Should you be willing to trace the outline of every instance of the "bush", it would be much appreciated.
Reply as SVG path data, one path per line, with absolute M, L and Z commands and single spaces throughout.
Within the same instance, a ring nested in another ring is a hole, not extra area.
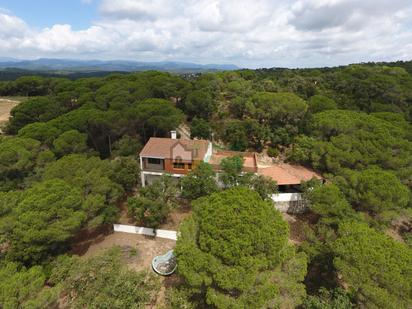
M 267 151 L 268 156 L 276 158 L 279 154 L 279 150 L 277 148 L 273 147 L 269 147 Z

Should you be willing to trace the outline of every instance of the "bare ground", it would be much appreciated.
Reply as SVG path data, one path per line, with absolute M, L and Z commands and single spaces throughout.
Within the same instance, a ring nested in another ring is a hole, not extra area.
M 9 120 L 10 114 L 11 109 L 20 103 L 20 101 L 14 99 L 0 98 L 0 125 L 3 125 Z
M 101 241 L 90 246 L 83 256 L 86 257 L 94 256 L 114 246 L 119 246 L 125 253 L 129 253 L 129 257 L 126 262 L 129 267 L 137 271 L 147 270 L 151 271 L 151 262 L 154 257 L 158 255 L 161 255 L 174 248 L 176 242 L 172 240 L 141 235 L 116 232 L 104 237 Z
M 184 219 L 191 215 L 191 207 L 188 205 L 182 205 L 176 209 L 172 209 L 167 218 L 165 223 L 160 226 L 160 229 L 173 230 L 177 231 L 178 230 L 180 225 Z
M 288 222 L 290 231 L 289 236 L 289 243 L 296 245 L 300 245 L 301 244 L 306 240 L 306 236 L 305 227 L 309 222 L 310 225 L 310 222 L 316 221 L 316 218 L 313 218 L 310 214 L 294 215 L 289 214 L 285 213 L 281 213 L 284 220 Z
M 176 243 L 174 240 L 152 237 L 141 235 L 116 232 L 108 234 L 99 231 L 100 234 L 76 244 L 78 248 L 86 249 L 80 254 L 83 258 L 87 258 L 95 256 L 112 247 L 120 247 L 122 254 L 122 261 L 131 269 L 138 271 L 153 272 L 152 267 L 152 259 L 158 255 L 164 254 L 175 247 Z M 159 276 L 161 283 L 160 288 L 154 296 L 153 301 L 145 306 L 146 309 L 163 308 L 166 303 L 166 288 L 171 286 L 176 279 L 176 275 L 172 275 L 167 277 L 163 277 Z M 62 305 L 58 308 L 66 308 L 67 306 Z M 82 246 L 85 242 L 87 247 Z M 72 253 L 76 253 L 74 249 Z

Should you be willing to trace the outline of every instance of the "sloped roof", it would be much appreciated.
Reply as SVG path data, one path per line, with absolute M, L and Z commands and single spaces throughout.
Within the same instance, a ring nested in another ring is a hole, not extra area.
M 314 171 L 302 166 L 289 164 L 285 163 L 278 163 L 278 164 L 268 167 L 258 169 L 258 174 L 266 176 L 271 178 L 276 181 L 278 185 L 297 185 L 302 182 L 311 180 L 312 178 L 323 179 L 322 176 Z
M 144 147 L 140 153 L 140 157 L 147 157 L 167 159 L 172 159 L 173 153 L 173 149 L 177 146 L 181 145 L 188 151 L 192 151 L 194 161 L 195 160 L 203 160 L 208 148 L 209 142 L 205 140 L 191 140 L 179 139 L 163 138 L 151 137 Z

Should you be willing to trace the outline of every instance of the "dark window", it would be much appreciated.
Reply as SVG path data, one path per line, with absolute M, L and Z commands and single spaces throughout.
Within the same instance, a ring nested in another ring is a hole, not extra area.
M 184 163 L 176 162 L 174 162 L 173 165 L 174 168 L 177 169 L 184 169 Z
M 188 165 L 188 170 L 192 170 L 192 164 L 190 162 Z
M 161 159 L 152 158 L 148 158 L 148 162 L 149 164 L 153 164 L 160 165 L 161 163 Z

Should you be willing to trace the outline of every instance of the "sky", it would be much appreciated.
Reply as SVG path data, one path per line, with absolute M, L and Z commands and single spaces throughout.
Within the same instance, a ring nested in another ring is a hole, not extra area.
M 412 60 L 412 0 L 174 0 L 14 0 L 0 0 L 0 57 L 10 57 L 22 59 L 53 58 L 153 61 L 181 61 L 201 63 L 228 63 L 250 68 L 267 67 L 315 67 L 332 66 L 371 61 Z

